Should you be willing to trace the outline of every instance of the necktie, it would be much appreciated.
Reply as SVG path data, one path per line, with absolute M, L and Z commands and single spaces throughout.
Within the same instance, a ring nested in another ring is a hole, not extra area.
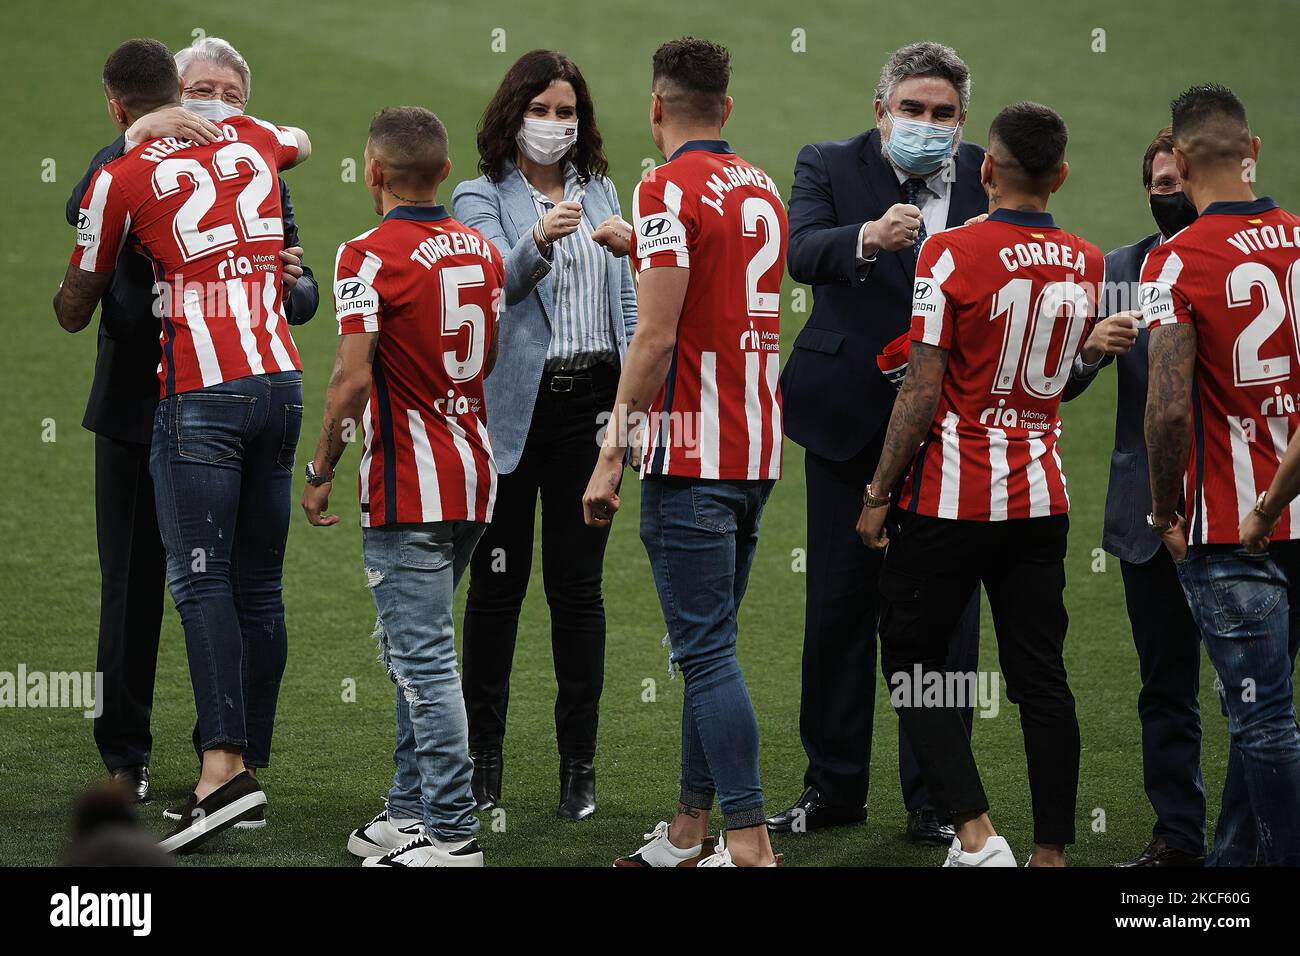
M 905 202 L 920 208 L 919 198 L 922 190 L 926 189 L 926 181 L 919 177 L 910 177 L 902 185 Z M 923 217 L 916 241 L 912 248 L 914 257 L 919 255 L 919 250 L 927 235 Z

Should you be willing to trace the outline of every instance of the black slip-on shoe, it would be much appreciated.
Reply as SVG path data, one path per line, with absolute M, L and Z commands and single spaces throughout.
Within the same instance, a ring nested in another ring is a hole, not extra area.
M 167 852 L 189 852 L 226 829 L 250 817 L 267 803 L 265 794 L 253 775 L 243 771 L 201 800 L 197 800 L 193 794 L 182 809 L 180 819 L 174 832 L 159 845 Z

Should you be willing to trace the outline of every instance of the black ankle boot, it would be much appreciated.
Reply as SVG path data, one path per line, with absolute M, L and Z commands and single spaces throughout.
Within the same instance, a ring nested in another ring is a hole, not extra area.
M 471 751 L 473 770 L 471 781 L 472 792 L 476 801 L 476 810 L 481 811 L 491 810 L 499 804 L 501 799 L 502 753 L 500 749 Z
M 583 820 L 593 815 L 597 808 L 595 792 L 595 775 L 592 757 L 562 757 L 560 770 L 561 788 L 558 816 L 564 819 L 574 821 Z

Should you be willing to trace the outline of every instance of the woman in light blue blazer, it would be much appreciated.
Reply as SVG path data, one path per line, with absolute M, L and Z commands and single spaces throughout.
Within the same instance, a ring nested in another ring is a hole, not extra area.
M 597 432 L 612 407 L 622 359 L 636 323 L 635 292 L 626 256 L 631 229 L 621 216 L 617 191 L 605 174 L 607 166 L 589 92 L 580 71 L 566 56 L 550 51 L 532 51 L 511 66 L 481 120 L 478 136 L 481 177 L 458 185 L 453 196 L 454 216 L 483 233 L 501 251 L 506 267 L 506 314 L 502 316 L 497 364 L 485 384 L 488 428 L 500 474 L 494 517 L 472 558 L 464 631 L 463 682 L 474 766 L 473 787 L 480 809 L 495 807 L 501 799 L 502 755 L 511 668 L 520 612 L 532 566 L 536 504 L 541 498 L 543 583 L 551 615 L 551 637 L 558 693 L 554 712 L 560 764 L 560 817 L 579 821 L 596 810 L 594 765 L 606 628 L 600 580 L 608 531 L 584 524 L 581 500 L 598 454 Z

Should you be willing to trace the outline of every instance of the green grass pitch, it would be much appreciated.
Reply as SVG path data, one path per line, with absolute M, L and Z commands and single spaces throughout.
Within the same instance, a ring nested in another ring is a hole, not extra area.
M 738 150 L 788 190 L 796 151 L 807 142 L 853 135 L 871 123 L 871 89 L 887 52 L 915 39 L 953 44 L 973 68 L 974 92 L 966 136 L 981 143 L 991 116 L 1005 103 L 1030 98 L 1055 106 L 1069 122 L 1071 176 L 1051 207 L 1060 222 L 1109 250 L 1153 231 L 1138 178 L 1142 150 L 1168 117 L 1168 99 L 1191 83 L 1214 79 L 1238 90 L 1264 143 L 1257 192 L 1300 206 L 1300 127 L 1291 75 L 1300 9 L 1280 0 L 1248 4 L 952 2 L 683 3 L 568 0 L 561 6 L 499 0 L 474 4 L 398 1 L 366 7 L 339 0 L 294 5 L 78 0 L 8 8 L 1 267 L 6 295 L 0 363 L 4 402 L 0 425 L 9 492 L 0 514 L 0 671 L 93 671 L 98 607 L 92 436 L 79 426 L 94 359 L 93 331 L 72 338 L 57 328 L 49 304 L 74 240 L 63 206 L 92 153 L 113 137 L 98 79 L 106 54 L 124 38 L 150 34 L 179 50 L 198 28 L 233 41 L 256 74 L 250 113 L 309 129 L 315 154 L 290 180 L 309 262 L 326 287 L 336 245 L 376 223 L 364 188 L 344 175 L 360 158 L 369 117 L 381 106 L 414 103 L 437 111 L 451 131 L 454 183 L 476 175 L 475 122 L 510 61 L 530 48 L 555 47 L 573 56 L 589 79 L 623 206 L 653 149 L 647 122 L 650 55 L 661 41 L 689 33 L 717 39 L 733 51 L 736 108 L 725 132 Z M 185 865 L 356 865 L 344 848 L 346 833 L 378 810 L 391 774 L 393 689 L 368 638 L 375 614 L 362 575 L 355 497 L 345 481 L 333 499 L 345 521 L 328 531 L 309 528 L 295 505 L 285 578 L 290 648 L 271 770 L 264 774 L 271 824 L 262 833 L 226 835 Z M 609 636 L 598 767 L 599 814 L 583 825 L 559 822 L 548 616 L 537 567 L 521 625 L 505 759 L 504 816 L 485 820 L 483 839 L 492 865 L 605 865 L 673 809 L 682 682 L 667 681 L 662 619 L 636 527 L 636 482 L 629 480 L 605 565 Z M 1152 820 L 1142 789 L 1136 697 L 1138 678 L 1117 561 L 1096 559 L 1112 430 L 1114 380 L 1108 372 L 1083 399 L 1065 408 L 1063 451 L 1073 502 L 1067 597 L 1071 620 L 1067 659 L 1084 738 L 1074 863 L 1104 866 L 1145 845 Z M 769 506 L 741 626 L 740 654 L 761 724 L 763 778 L 770 810 L 780 809 L 800 791 L 804 760 L 797 729 L 804 580 L 794 561 L 805 542 L 802 450 L 788 444 L 785 474 Z M 57 857 L 73 797 L 101 773 L 89 722 L 76 710 L 0 710 L 0 864 L 45 864 Z M 931 865 L 942 853 L 906 845 L 896 769 L 896 720 L 880 692 L 869 821 L 865 826 L 775 841 L 790 865 Z M 183 797 L 196 771 L 188 740 L 193 708 L 177 616 L 168 601 L 157 682 L 153 773 L 157 794 L 144 819 L 161 834 L 161 806 Z M 998 825 L 1023 853 L 1032 833 L 1017 709 L 1004 702 L 997 718 L 977 720 L 975 744 Z M 296 333 L 305 364 L 306 419 L 298 462 L 313 448 L 337 329 L 327 301 L 312 324 Z M 1204 771 L 1213 817 L 1223 779 L 1227 735 L 1207 664 L 1203 671 Z M 812 300 L 787 282 L 783 340 L 788 350 Z M 982 665 L 997 666 L 986 608 Z M 346 681 L 355 681 L 355 703 L 343 699 Z

